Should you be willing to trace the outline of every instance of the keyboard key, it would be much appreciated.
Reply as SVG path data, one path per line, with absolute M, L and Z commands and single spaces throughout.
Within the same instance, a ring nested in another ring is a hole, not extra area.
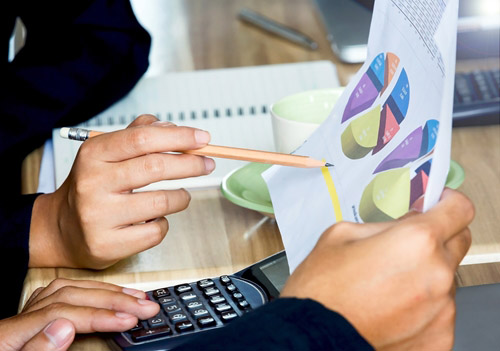
M 226 302 L 226 300 L 223 296 L 219 295 L 215 295 L 215 296 L 210 297 L 209 302 L 214 306 L 220 303 Z
M 195 293 L 191 292 L 187 292 L 180 295 L 180 299 L 185 303 L 191 300 L 197 299 L 198 297 Z
M 131 332 L 136 331 L 142 329 L 143 329 L 143 327 L 142 322 L 139 321 L 134 327 L 130 329 Z
M 151 329 L 143 329 L 132 332 L 131 334 L 133 341 L 138 342 L 140 342 L 154 337 L 171 335 L 172 331 L 170 327 L 166 326 L 162 326 L 157 328 Z
M 209 297 L 220 293 L 219 289 L 218 289 L 214 287 L 210 287 L 205 289 L 204 288 L 204 293 L 206 297 Z
M 204 279 L 197 282 L 197 286 L 201 289 L 202 289 L 214 286 L 215 284 L 212 279 Z
M 187 321 L 188 319 L 186 315 L 184 313 L 180 312 L 172 312 L 174 313 L 169 313 L 168 316 L 171 322 L 175 324 L 176 323 L 182 321 Z
M 163 309 L 168 313 L 172 312 L 176 312 L 181 311 L 181 309 L 179 305 L 175 303 L 167 305 L 163 305 Z
M 191 322 L 187 321 L 182 321 L 184 322 L 179 322 L 175 324 L 175 328 L 177 331 L 177 332 L 181 333 L 194 330 L 194 326 Z
M 220 281 L 223 285 L 227 285 L 231 283 L 232 282 L 230 278 L 226 275 L 224 275 L 220 277 Z
M 162 315 L 158 315 L 154 317 L 147 320 L 148 324 L 151 327 L 149 328 L 154 328 L 167 325 L 166 324 L 166 321 L 164 317 Z
M 230 293 L 234 293 L 234 292 L 238 291 L 237 287 L 233 284 L 231 283 L 226 286 L 226 290 Z
M 158 302 L 162 305 L 170 304 L 176 302 L 176 299 L 172 297 L 163 297 L 158 299 Z
M 208 310 L 204 308 L 198 308 L 200 309 L 195 309 L 191 311 L 190 311 L 193 317 L 196 318 L 204 316 L 208 316 L 209 314 Z
M 232 297 L 233 301 L 237 302 L 244 298 L 241 292 L 236 292 L 232 294 Z
M 214 318 L 210 316 L 205 316 L 207 317 L 202 317 L 197 319 L 197 323 L 200 328 L 204 328 L 216 325 L 216 322 Z
M 226 312 L 222 313 L 220 317 L 223 322 L 225 322 L 225 323 L 230 321 L 233 320 L 238 317 L 238 314 L 235 312 L 233 311 L 229 311 L 231 312 Z
M 188 284 L 183 284 L 174 287 L 174 290 L 177 294 L 181 294 L 185 292 L 192 291 L 192 287 Z
M 225 312 L 233 309 L 232 308 L 228 303 L 221 303 L 217 305 L 215 305 L 215 310 L 219 313 Z
M 186 306 L 189 311 L 203 307 L 203 305 L 200 301 L 196 300 L 195 301 L 191 301 L 186 304 Z
M 168 289 L 169 288 L 162 288 L 153 291 L 153 297 L 158 300 L 158 299 L 163 297 L 171 295 Z
M 251 307 L 247 300 L 243 299 L 237 302 L 238 307 L 242 310 L 247 310 L 251 309 Z

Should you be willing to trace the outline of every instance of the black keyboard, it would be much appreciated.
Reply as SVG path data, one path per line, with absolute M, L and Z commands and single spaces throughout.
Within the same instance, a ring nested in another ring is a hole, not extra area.
M 498 124 L 500 123 L 500 69 L 495 70 L 475 71 L 462 73 L 457 72 L 455 78 L 455 85 L 453 115 L 453 127 Z
M 148 298 L 160 304 L 161 310 L 157 315 L 147 320 L 142 320 L 133 328 L 126 332 L 115 334 L 110 344 L 114 350 L 134 351 L 159 350 L 169 350 L 185 342 L 200 332 L 205 332 L 221 327 L 244 314 L 262 305 L 268 301 L 268 297 L 265 291 L 258 285 L 246 279 L 233 275 L 225 275 L 216 278 L 199 280 L 200 281 L 162 288 L 147 292 Z

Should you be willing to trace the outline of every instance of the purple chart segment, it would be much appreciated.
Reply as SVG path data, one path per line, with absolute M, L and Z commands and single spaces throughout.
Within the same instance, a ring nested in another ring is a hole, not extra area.
M 416 129 L 406 137 L 404 141 L 399 144 L 397 148 L 392 151 L 380 164 L 375 170 L 373 174 L 378 173 L 389 169 L 401 167 L 412 161 L 416 160 L 420 155 L 420 151 L 422 142 L 422 138 L 423 132 L 421 127 L 419 127 Z
M 367 74 L 366 72 L 360 80 L 348 100 L 342 119 L 342 123 L 346 121 L 352 117 L 363 111 L 371 106 L 378 96 L 379 92 Z

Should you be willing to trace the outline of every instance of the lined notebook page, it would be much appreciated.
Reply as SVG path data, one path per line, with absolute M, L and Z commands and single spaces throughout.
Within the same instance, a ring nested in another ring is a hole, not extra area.
M 108 131 L 124 128 L 139 115 L 145 113 L 154 114 L 161 120 L 194 127 L 209 131 L 212 137 L 211 144 L 274 151 L 271 120 L 269 108 L 272 103 L 288 95 L 311 89 L 335 88 L 339 85 L 335 66 L 329 61 L 315 61 L 310 62 L 173 73 L 142 79 L 127 96 L 103 112 L 79 126 L 92 129 Z M 148 190 L 156 189 L 193 188 L 218 186 L 224 176 L 232 170 L 246 164 L 242 161 L 216 159 L 216 169 L 211 175 L 201 177 L 159 182 L 144 188 Z M 54 130 L 53 137 L 56 187 L 59 187 L 68 175 L 81 142 L 72 141 L 60 138 L 58 130 Z

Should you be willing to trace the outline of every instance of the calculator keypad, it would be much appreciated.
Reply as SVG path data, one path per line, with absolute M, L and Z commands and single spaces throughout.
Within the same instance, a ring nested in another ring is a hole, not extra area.
M 157 289 L 147 293 L 148 298 L 160 304 L 162 310 L 155 316 L 145 321 L 140 321 L 134 328 L 123 334 L 128 335 L 128 339 L 134 342 L 150 341 L 158 338 L 179 336 L 199 330 L 205 330 L 222 326 L 249 311 L 253 308 L 242 291 L 238 290 L 238 285 L 259 291 L 253 284 L 234 277 L 224 275 L 218 278 L 210 279 L 203 279 L 196 282 Z M 255 307 L 264 303 L 267 298 L 263 297 Z

